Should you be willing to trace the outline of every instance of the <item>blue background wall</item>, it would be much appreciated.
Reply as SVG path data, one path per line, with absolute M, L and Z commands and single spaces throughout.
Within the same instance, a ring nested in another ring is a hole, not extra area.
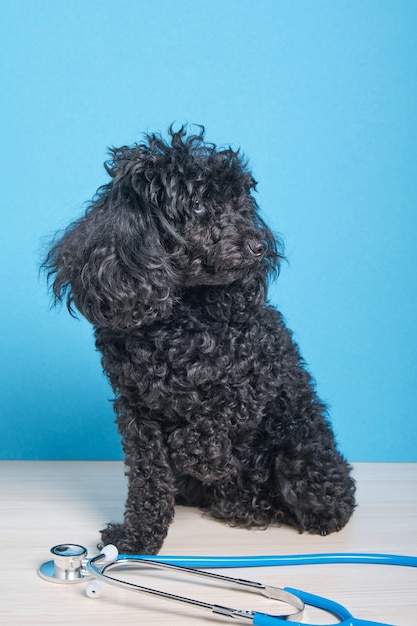
M 321 396 L 330 404 L 334 426 L 342 451 L 353 461 L 417 461 L 416 301 L 417 153 L 417 2 L 397 0 L 302 1 L 292 0 L 96 0 L 2 2 L 0 43 L 1 63 L 1 311 L 1 459 L 121 458 L 120 442 L 113 421 L 110 389 L 103 375 L 88 323 L 71 319 L 64 310 L 51 312 L 44 282 L 37 275 L 44 240 L 81 213 L 83 204 L 106 179 L 102 166 L 108 146 L 134 142 L 147 130 L 165 130 L 172 121 L 205 124 L 209 141 L 243 146 L 259 182 L 259 201 L 270 224 L 285 237 L 289 260 L 271 294 L 271 300 L 282 309 L 316 378 Z

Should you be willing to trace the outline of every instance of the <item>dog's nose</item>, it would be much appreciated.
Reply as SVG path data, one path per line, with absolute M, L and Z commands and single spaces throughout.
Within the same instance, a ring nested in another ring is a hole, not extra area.
M 262 257 L 265 251 L 265 246 L 262 242 L 253 240 L 248 242 L 248 247 L 252 255 L 258 258 Z

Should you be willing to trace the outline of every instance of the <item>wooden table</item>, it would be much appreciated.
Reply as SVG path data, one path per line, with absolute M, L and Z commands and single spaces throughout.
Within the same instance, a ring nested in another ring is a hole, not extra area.
M 40 563 L 50 559 L 49 548 L 55 544 L 68 542 L 83 544 L 94 554 L 99 530 L 108 520 L 121 521 L 126 488 L 122 462 L 62 462 L 1 461 L 0 465 L 1 535 L 4 564 L 1 571 L 0 623 L 7 625 L 92 625 L 135 624 L 196 626 L 252 622 L 226 619 L 195 608 L 106 586 L 100 599 L 93 600 L 86 597 L 83 585 L 62 585 L 45 582 L 36 574 Z M 203 516 L 199 510 L 179 506 L 161 554 L 254 555 L 330 552 L 357 552 L 417 555 L 417 464 L 359 464 L 355 465 L 359 506 L 353 518 L 346 528 L 325 538 L 298 533 L 289 527 L 272 527 L 264 531 L 232 528 Z M 227 574 L 283 587 L 290 586 L 328 597 L 347 606 L 356 617 L 401 626 L 417 625 L 417 572 L 414 568 L 379 565 L 335 564 L 286 567 L 222 570 Z M 202 586 L 201 581 L 177 576 L 173 581 L 164 574 L 147 569 L 145 573 L 132 575 L 141 583 L 150 586 L 160 584 L 174 592 L 229 606 L 271 612 L 277 608 L 271 600 L 259 599 L 257 595 L 220 588 L 212 583 Z M 313 609 L 305 611 L 304 622 L 335 623 L 335 618 Z

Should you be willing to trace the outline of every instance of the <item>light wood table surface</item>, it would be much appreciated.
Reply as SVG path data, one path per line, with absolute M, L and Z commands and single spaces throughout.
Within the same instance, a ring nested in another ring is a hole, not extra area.
M 0 461 L 0 520 L 3 561 L 0 576 L 0 624 L 11 625 L 94 625 L 127 624 L 213 626 L 230 623 L 252 623 L 219 617 L 191 606 L 182 605 L 105 585 L 101 598 L 94 600 L 85 597 L 84 585 L 62 585 L 45 582 L 37 574 L 38 565 L 52 558 L 48 550 L 54 545 L 65 542 L 83 544 L 94 554 L 100 528 L 108 521 L 122 520 L 126 486 L 122 462 Z M 358 552 L 400 554 L 417 556 L 417 464 L 358 464 L 354 466 L 358 489 L 358 508 L 349 524 L 341 532 L 324 537 L 301 534 L 288 527 L 272 527 L 266 530 L 248 530 L 232 528 L 203 516 L 198 509 L 179 507 L 161 554 L 252 555 L 317 553 L 322 552 Z M 294 587 L 327 597 L 343 604 L 358 618 L 402 626 L 417 626 L 417 572 L 416 568 L 380 565 L 334 564 L 221 570 L 229 575 L 254 580 L 281 587 Z M 135 580 L 148 586 L 160 584 L 164 589 L 218 604 L 274 613 L 274 601 L 259 598 L 255 594 L 220 588 L 212 583 L 203 586 L 199 579 L 167 578 L 167 574 L 147 569 L 142 574 L 132 573 Z M 303 621 L 324 624 L 337 622 L 332 616 L 308 608 Z

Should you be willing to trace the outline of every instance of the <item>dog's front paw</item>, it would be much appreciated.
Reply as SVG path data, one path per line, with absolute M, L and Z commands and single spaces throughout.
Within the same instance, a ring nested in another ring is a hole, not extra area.
M 126 552 L 126 536 L 125 527 L 123 524 L 109 523 L 106 528 L 100 531 L 101 536 L 102 540 L 98 547 L 100 547 L 111 544 L 116 546 L 119 552 Z
M 115 545 L 120 553 L 137 554 L 146 554 L 150 553 L 136 536 L 128 530 L 125 524 L 109 523 L 106 528 L 100 531 L 103 546 L 110 544 Z

